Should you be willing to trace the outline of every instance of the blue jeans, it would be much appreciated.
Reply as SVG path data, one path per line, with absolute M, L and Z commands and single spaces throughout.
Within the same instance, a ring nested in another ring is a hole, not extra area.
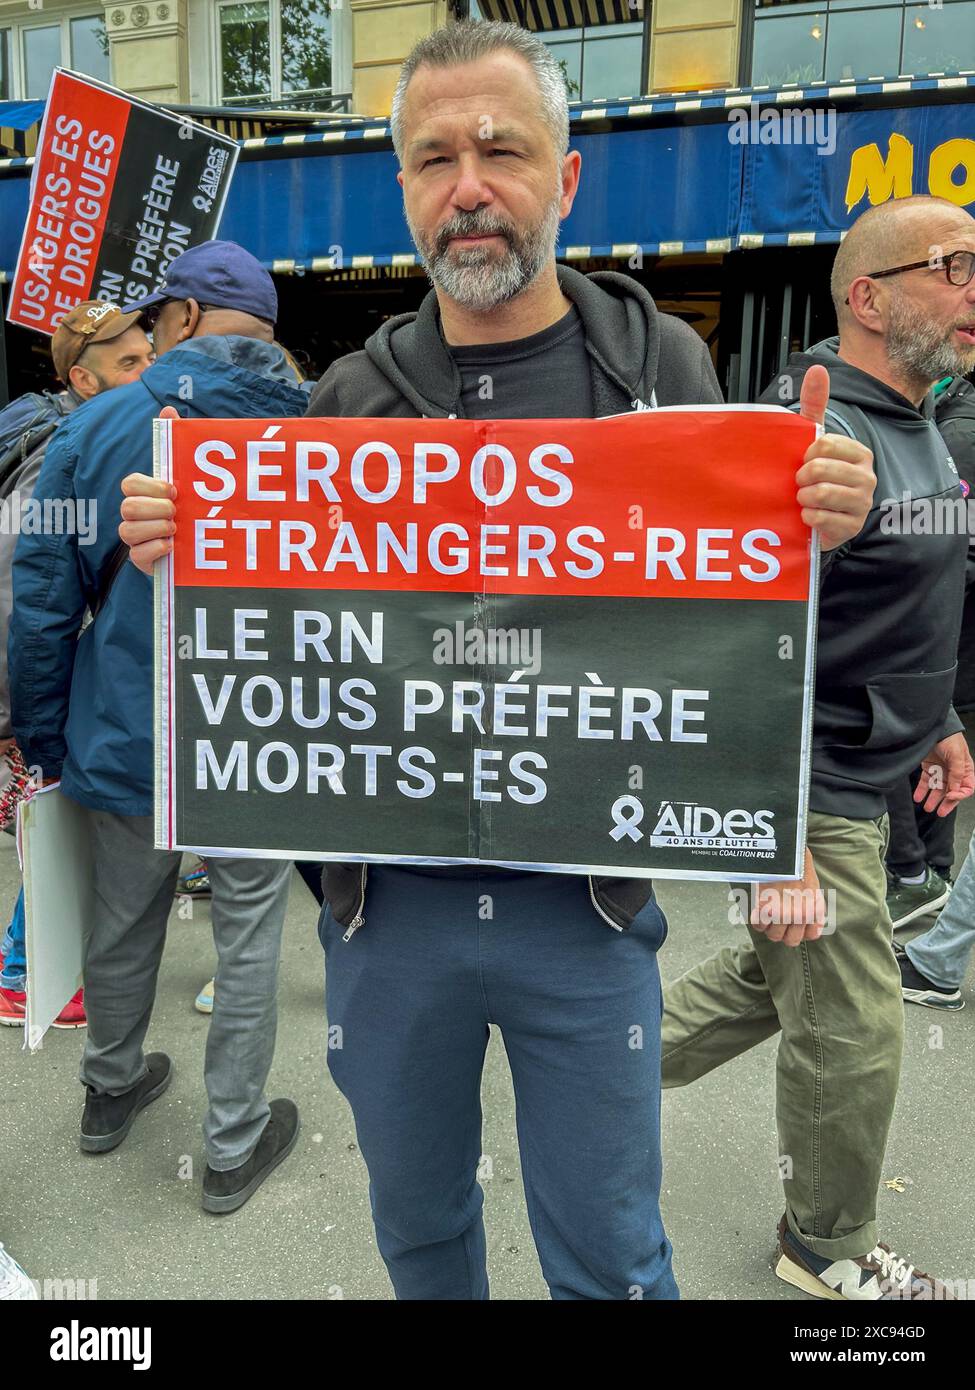
M 625 933 L 612 930 L 592 907 L 586 878 L 538 873 L 457 877 L 381 865 L 369 869 L 364 925 L 347 941 L 326 904 L 318 930 L 325 950 L 330 1072 L 351 1106 L 367 1171 L 378 1244 L 398 1299 L 480 1300 L 488 1297 L 482 1190 L 476 1176 L 482 1154 L 480 1084 L 491 1023 L 502 1033 L 514 1084 L 521 1165 L 531 1226 L 545 1279 L 554 1299 L 676 1299 L 670 1248 L 660 1217 L 660 984 L 656 957 L 667 931 L 664 917 L 652 900 Z
M 0 974 L 0 987 L 22 992 L 26 990 L 25 916 L 23 887 L 21 888 L 15 907 L 12 920 L 4 936 L 0 950 L 4 958 L 3 970 Z
M 973 835 L 966 858 L 954 885 L 948 901 L 931 929 L 907 943 L 905 948 L 909 958 L 919 972 L 939 988 L 954 991 L 962 984 L 975 941 L 975 835 Z

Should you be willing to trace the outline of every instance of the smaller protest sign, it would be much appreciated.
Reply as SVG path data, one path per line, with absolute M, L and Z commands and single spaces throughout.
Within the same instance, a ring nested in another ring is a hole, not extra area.
M 91 847 L 86 810 L 62 794 L 58 784 L 42 788 L 19 809 L 19 843 L 22 859 L 25 900 L 27 983 L 26 1042 L 31 1052 L 37 1051 L 48 1028 L 82 984 L 83 961 L 95 905 Z
M 51 336 L 67 312 L 89 298 L 128 303 L 146 297 L 163 282 L 170 263 L 187 249 L 215 237 L 239 150 L 236 141 L 200 124 L 135 99 L 100 82 L 56 68 L 47 102 L 33 169 L 29 207 L 9 301 L 7 319 Z

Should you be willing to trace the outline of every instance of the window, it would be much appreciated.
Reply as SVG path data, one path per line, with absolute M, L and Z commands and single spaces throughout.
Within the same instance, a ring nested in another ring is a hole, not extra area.
M 539 34 L 562 67 L 570 100 L 595 100 L 640 94 L 642 87 L 643 22 L 593 26 Z
M 914 4 L 907 7 L 904 28 L 902 71 L 910 73 L 938 72 L 948 75 L 975 68 L 975 3 L 965 2 L 948 4 L 939 9 L 925 4 Z
M 346 90 L 351 84 L 351 13 L 347 3 L 330 4 L 328 0 L 233 0 L 218 7 L 219 39 L 219 99 L 226 105 L 276 105 L 313 107 L 327 102 L 337 88 Z
M 220 52 L 223 101 L 228 102 L 246 99 L 255 102 L 270 100 L 271 93 L 269 3 L 245 3 L 222 6 L 220 10 Z
M 106 82 L 110 80 L 109 47 L 104 14 L 70 18 L 69 23 L 70 57 L 68 65 L 74 70 Z
M 957 73 L 975 67 L 975 0 L 942 0 L 941 4 L 909 3 L 905 0 L 820 0 L 816 3 L 796 3 L 792 0 L 756 0 L 751 71 L 751 83 L 776 87 L 825 80 L 832 83 L 853 79 Z
M 0 100 L 10 100 L 13 96 L 10 59 L 11 55 L 11 29 L 0 29 Z
M 27 98 L 41 98 L 47 95 L 53 71 L 61 62 L 61 25 L 55 25 L 22 30 L 23 48 L 24 80 L 23 95 Z
M 561 0 L 560 6 L 516 4 L 518 11 L 534 18 L 530 27 L 545 43 L 562 69 L 570 101 L 606 99 L 638 95 L 644 90 L 643 59 L 645 29 L 649 18 L 649 7 L 644 0 L 608 0 L 595 6 L 582 0 Z M 471 19 L 509 19 L 508 11 L 496 0 L 469 0 L 468 11 Z M 559 27 L 558 13 L 562 11 L 566 27 Z M 595 14 L 601 15 L 601 22 L 585 22 Z
M 109 81 L 109 50 L 104 13 L 68 16 L 43 23 L 23 24 L 0 30 L 0 99 L 41 99 L 46 98 L 55 66 L 63 66 L 104 81 Z

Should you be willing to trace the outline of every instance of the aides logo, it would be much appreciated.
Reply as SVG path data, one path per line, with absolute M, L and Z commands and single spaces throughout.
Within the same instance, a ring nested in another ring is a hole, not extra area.
M 661 801 L 658 811 L 658 818 L 650 837 L 650 844 L 655 847 L 699 848 L 732 854 L 746 852 L 773 855 L 776 849 L 775 831 L 773 826 L 774 812 L 765 809 L 752 812 L 736 808 L 723 814 L 713 808 L 696 803 Z

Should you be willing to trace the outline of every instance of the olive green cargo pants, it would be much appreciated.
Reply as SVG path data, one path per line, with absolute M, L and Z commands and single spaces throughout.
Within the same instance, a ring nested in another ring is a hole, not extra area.
M 661 1083 L 667 1088 L 687 1084 L 781 1030 L 777 1059 L 776 1109 L 788 1225 L 799 1240 L 818 1255 L 836 1259 L 863 1256 L 876 1246 L 876 1198 L 899 1079 L 903 1041 L 903 1008 L 899 969 L 891 948 L 892 928 L 885 902 L 886 820 L 851 820 L 812 812 L 807 840 L 823 890 L 835 892 L 835 916 L 830 933 L 792 949 L 749 929 L 750 944 L 725 948 L 665 988 Z

